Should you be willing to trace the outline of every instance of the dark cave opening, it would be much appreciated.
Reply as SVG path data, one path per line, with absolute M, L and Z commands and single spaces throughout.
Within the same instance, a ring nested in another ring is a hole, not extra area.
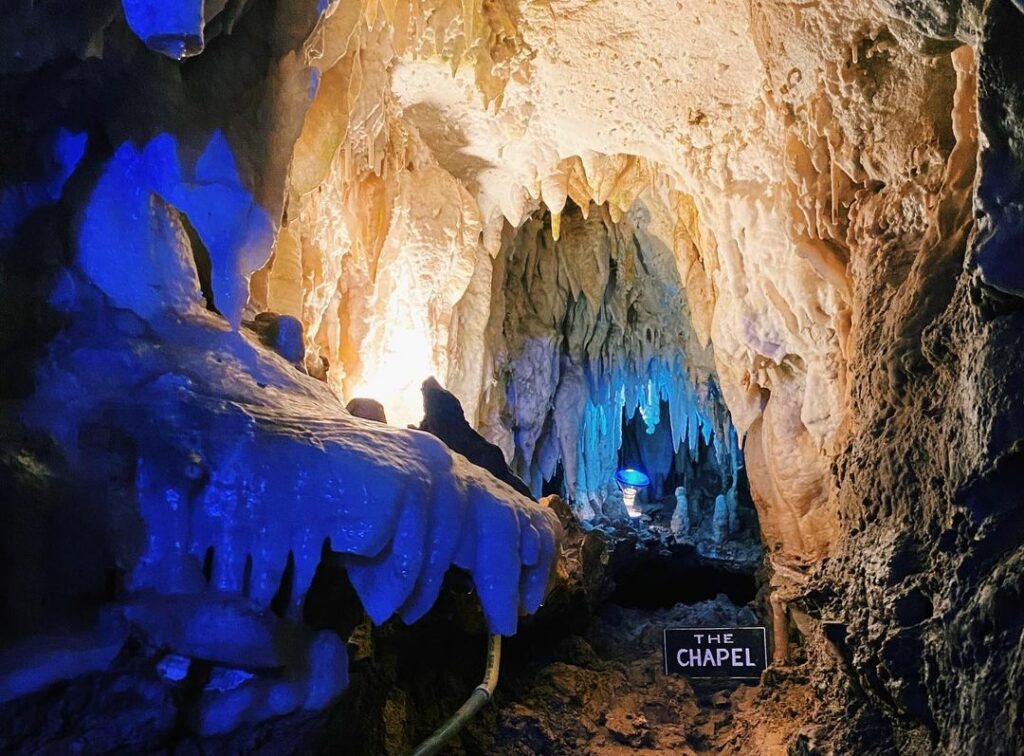
M 753 602 L 758 591 L 757 579 L 753 572 L 729 569 L 695 559 L 674 555 L 647 554 L 620 569 L 615 576 L 615 588 L 609 601 L 624 607 L 648 610 L 666 609 L 679 604 L 693 605 L 700 602 L 713 600 L 724 593 L 734 605 L 740 606 Z
M 565 476 L 563 462 L 559 461 L 552 477 L 543 481 L 541 492 L 541 497 L 552 495 L 563 495 L 565 492 Z

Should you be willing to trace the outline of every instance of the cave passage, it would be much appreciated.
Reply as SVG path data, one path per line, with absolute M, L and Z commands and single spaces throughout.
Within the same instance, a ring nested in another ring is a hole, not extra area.
M 665 508 L 667 526 L 678 500 L 687 499 L 694 512 L 682 518 L 682 530 L 703 528 L 708 538 L 718 496 L 734 499 L 742 465 L 739 439 L 721 392 L 712 346 L 697 331 L 672 250 L 650 232 L 648 219 L 640 209 L 620 217 L 602 211 L 590 212 L 569 201 L 558 218 L 543 208 L 502 239 L 496 268 L 502 287 L 492 289 L 490 350 L 502 355 L 494 370 L 498 388 L 466 415 L 487 439 L 501 447 L 513 471 L 525 481 L 535 496 L 558 494 L 570 504 L 576 519 L 605 527 L 627 517 L 615 478 L 618 470 L 628 466 L 643 470 L 652 482 L 638 500 Z M 460 393 L 450 374 L 448 389 Z M 733 531 L 740 524 L 733 512 Z
M 754 601 L 758 590 L 756 578 L 752 572 L 739 571 L 720 566 L 696 563 L 684 557 L 650 555 L 639 559 L 634 563 L 620 570 L 614 577 L 616 587 L 609 600 L 619 606 L 648 610 L 670 608 L 678 604 L 692 605 L 705 601 L 711 601 L 723 594 L 736 606 L 742 606 Z
M 716 434 L 708 438 L 703 434 L 697 434 L 694 445 L 680 443 L 676 449 L 673 443 L 673 430 L 671 426 L 672 409 L 668 399 L 660 399 L 656 425 L 652 429 L 638 405 L 631 415 L 624 407 L 622 414 L 621 444 L 618 451 L 618 468 L 637 468 L 648 475 L 652 484 L 644 493 L 644 498 L 653 501 L 672 496 L 677 488 L 682 487 L 688 491 L 700 491 L 713 501 L 716 496 L 727 492 L 741 474 L 741 466 L 731 464 L 735 461 L 718 452 L 723 443 Z M 724 430 L 734 437 L 735 432 L 730 425 Z
M 1024 216 L 1024 0 L 690 0 L 534 2 L 527 0 L 25 0 L 0 4 L 0 599 L 0 753 L 407 754 L 452 716 L 500 666 L 501 686 L 448 752 L 500 756 L 663 754 L 1024 754 Z M 686 627 L 716 646 L 750 638 L 763 653 L 731 680 L 705 678 L 708 662 L 672 665 L 665 629 Z

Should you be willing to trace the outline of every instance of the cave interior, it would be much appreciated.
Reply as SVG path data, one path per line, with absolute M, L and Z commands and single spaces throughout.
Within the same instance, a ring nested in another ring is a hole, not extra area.
M 0 7 L 0 745 L 3 753 L 704 754 L 1011 754 L 1024 752 L 1024 399 L 1024 186 L 1024 5 L 1018 0 L 627 0 L 22 0 Z M 669 675 L 668 628 L 763 631 L 763 669 L 750 676 Z M 475 715 L 443 729 L 468 695 Z

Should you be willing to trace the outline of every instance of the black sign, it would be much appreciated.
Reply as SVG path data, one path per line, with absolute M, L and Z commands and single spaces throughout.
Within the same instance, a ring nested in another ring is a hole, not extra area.
M 766 631 L 764 627 L 744 627 L 740 628 L 670 628 L 664 630 L 665 674 L 679 674 L 694 678 L 758 678 L 767 665 Z

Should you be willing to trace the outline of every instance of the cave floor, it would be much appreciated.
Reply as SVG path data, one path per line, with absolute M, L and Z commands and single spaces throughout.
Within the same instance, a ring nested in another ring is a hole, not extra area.
M 664 627 L 696 625 L 750 624 L 756 621 L 748 608 L 737 608 L 723 595 L 714 600 L 652 611 L 605 605 L 583 633 L 563 638 L 543 657 L 525 661 L 514 654 L 506 662 L 494 705 L 496 713 L 474 728 L 477 742 L 492 740 L 486 753 L 511 756 L 550 754 L 785 754 L 801 732 L 808 732 L 815 696 L 799 667 L 769 670 L 760 682 L 691 680 L 664 674 L 661 635 Z

